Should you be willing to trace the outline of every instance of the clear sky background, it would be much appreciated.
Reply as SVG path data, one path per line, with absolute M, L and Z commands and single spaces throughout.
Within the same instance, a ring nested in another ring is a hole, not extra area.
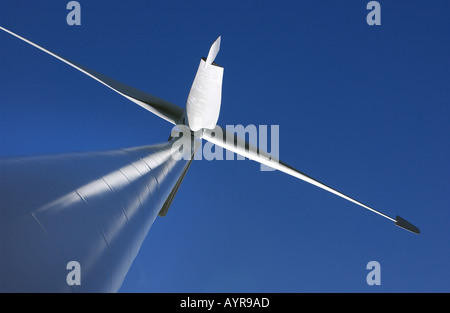
M 398 214 L 419 227 L 423 233 L 419 236 L 398 228 L 391 222 L 325 191 L 279 172 L 259 172 L 259 165 L 251 161 L 194 161 L 166 217 L 155 221 L 120 291 L 125 292 L 450 292 L 450 163 L 450 36 L 450 1 L 381 1 L 381 26 L 369 26 L 366 22 L 368 1 L 236 1 L 91 1 L 81 0 L 81 26 L 67 26 L 67 1 L 46 1 L 0 0 L 0 24 L 58 54 L 113 78 L 184 107 L 200 58 L 207 55 L 209 47 L 218 36 L 222 35 L 222 46 L 216 62 L 225 67 L 220 125 L 235 124 L 280 125 L 280 159 L 313 177 L 393 217 Z M 171 130 L 171 125 L 68 66 L 5 33 L 0 31 L 0 156 L 29 155 L 122 148 L 165 142 Z M 370 286 L 366 283 L 367 263 L 374 260 L 381 264 L 381 286 Z

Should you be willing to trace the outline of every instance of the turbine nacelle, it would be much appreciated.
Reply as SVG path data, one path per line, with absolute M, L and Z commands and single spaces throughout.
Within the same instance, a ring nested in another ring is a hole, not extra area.
M 221 37 L 218 37 L 211 47 L 207 58 L 202 58 L 188 96 L 186 107 L 187 124 L 191 131 L 197 131 L 201 129 L 214 129 L 217 123 L 219 117 L 221 102 L 223 74 L 224 68 L 213 62 L 218 53 L 220 48 Z

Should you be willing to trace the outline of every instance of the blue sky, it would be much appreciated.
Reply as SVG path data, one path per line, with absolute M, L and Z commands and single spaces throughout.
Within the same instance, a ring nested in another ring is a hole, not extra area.
M 399 215 L 417 225 L 423 233 L 419 236 L 404 231 L 386 220 L 336 196 L 279 172 L 259 172 L 259 165 L 251 161 L 194 161 L 166 217 L 156 219 L 121 289 L 128 292 L 450 292 L 450 202 L 449 198 L 450 68 L 450 3 L 446 1 L 381 1 L 381 26 L 367 26 L 367 1 L 81 1 L 81 26 L 67 26 L 67 1 L 10 1 L 0 0 L 0 25 L 9 29 L 67 58 L 139 89 L 184 106 L 200 57 L 206 56 L 211 43 L 221 34 L 222 46 L 216 61 L 225 68 L 220 124 L 280 125 L 280 159 L 313 177 L 393 217 Z M 0 40 L 0 156 L 28 155 L 121 148 L 164 142 L 171 130 L 171 125 L 64 64 L 2 32 Z M 374 260 L 381 264 L 381 286 L 370 286 L 366 283 L 367 263 Z

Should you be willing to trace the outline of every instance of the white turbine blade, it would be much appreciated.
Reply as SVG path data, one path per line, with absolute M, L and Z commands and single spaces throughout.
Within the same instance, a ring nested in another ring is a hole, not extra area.
M 37 48 L 46 53 L 67 64 L 92 78 L 142 107 L 165 120 L 175 125 L 179 122 L 184 112 L 182 108 L 174 104 L 162 99 L 121 83 L 106 76 L 96 72 L 62 57 L 20 36 L 11 31 L 0 26 L 0 29 L 21 40 Z
M 206 68 L 213 63 L 220 49 L 221 37 L 220 35 L 212 45 L 210 49 L 206 60 L 205 67 Z
M 412 232 L 419 234 L 420 232 L 418 228 L 399 217 L 395 219 L 388 216 L 352 198 L 322 183 L 299 171 L 273 157 L 265 151 L 260 151 L 255 147 L 251 145 L 246 141 L 236 136 L 235 133 L 231 133 L 221 128 L 217 124 L 216 129 L 218 131 L 212 130 L 204 129 L 202 138 L 210 142 L 237 154 L 270 167 L 302 180 L 325 190 L 347 200 L 360 206 L 396 223 L 396 225 Z M 223 134 L 223 137 L 215 136 L 216 133 Z

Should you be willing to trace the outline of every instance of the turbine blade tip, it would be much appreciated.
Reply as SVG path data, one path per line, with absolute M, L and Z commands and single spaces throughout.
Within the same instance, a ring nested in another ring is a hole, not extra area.
M 399 216 L 396 216 L 396 219 L 395 224 L 400 227 L 416 234 L 420 234 L 420 229 L 415 226 Z

